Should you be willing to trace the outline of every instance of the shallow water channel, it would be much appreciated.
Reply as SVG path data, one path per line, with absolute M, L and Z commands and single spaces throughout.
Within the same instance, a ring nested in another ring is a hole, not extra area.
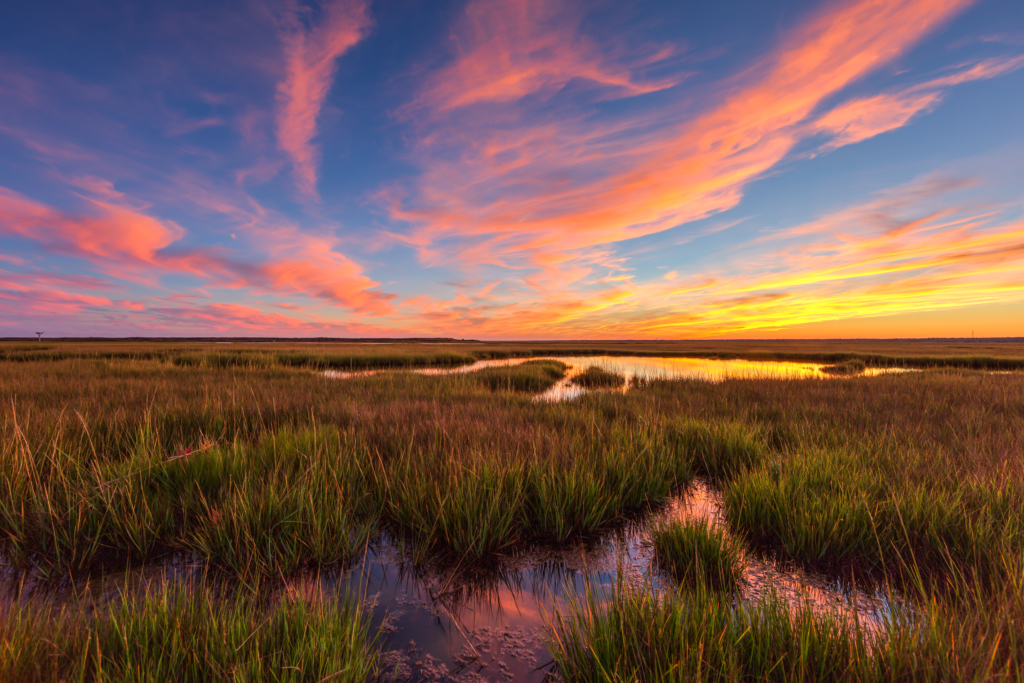
M 482 360 L 471 364 L 450 368 L 425 368 L 412 371 L 423 375 L 448 375 L 469 373 L 486 368 L 512 366 L 535 360 L 557 360 L 568 366 L 565 377 L 552 387 L 536 397 L 539 401 L 558 401 L 576 398 L 589 390 L 573 384 L 573 379 L 587 368 L 595 366 L 624 376 L 627 382 L 621 391 L 628 391 L 635 378 L 650 379 L 693 379 L 717 383 L 729 379 L 832 379 L 845 376 L 830 374 L 824 370 L 829 364 L 776 361 L 763 361 L 627 356 L 539 356 L 537 357 L 495 360 Z M 397 370 L 370 370 L 351 372 L 326 371 L 325 376 L 340 379 L 393 372 Z M 898 368 L 867 368 L 856 376 L 873 376 L 906 371 Z
M 331 600 L 347 593 L 361 595 L 372 614 L 373 626 L 382 630 L 384 681 L 544 681 L 553 664 L 545 642 L 546 618 L 573 594 L 582 596 L 588 588 L 598 595 L 607 594 L 619 579 L 636 586 L 651 584 L 658 590 L 674 590 L 673 585 L 657 573 L 648 536 L 653 524 L 666 519 L 706 519 L 723 524 L 721 498 L 706 482 L 698 481 L 647 515 L 624 523 L 598 537 L 555 548 L 530 549 L 517 556 L 504 557 L 496 568 L 472 571 L 456 566 L 439 570 L 412 566 L 386 537 L 378 539 L 354 566 L 343 572 L 304 575 L 288 581 L 283 591 L 309 601 Z M 867 630 L 878 630 L 891 606 L 890 596 L 787 567 L 749 555 L 737 600 L 747 602 L 772 592 L 797 609 L 808 608 L 858 619 Z M 168 582 L 185 586 L 201 571 L 193 565 L 181 563 L 156 567 L 152 566 L 79 582 L 70 590 L 42 595 L 48 603 L 90 609 L 121 598 L 125 594 L 140 594 Z M 9 585 L 4 599 L 12 600 L 15 587 Z
M 385 545 L 372 553 L 345 580 L 361 582 L 374 605 L 375 617 L 388 633 L 385 662 L 400 680 L 473 681 L 544 681 L 553 659 L 545 644 L 546 620 L 555 608 L 565 607 L 568 595 L 583 596 L 587 590 L 608 594 L 619 580 L 638 587 L 651 583 L 657 590 L 674 590 L 674 585 L 657 572 L 648 538 L 652 524 L 665 519 L 707 519 L 723 524 L 720 496 L 703 482 L 698 482 L 647 517 L 628 523 L 596 539 L 556 549 L 549 548 L 506 559 L 501 568 L 453 586 L 451 574 L 405 570 L 394 549 Z M 891 607 L 890 597 L 879 591 L 866 591 L 749 555 L 738 600 L 749 602 L 773 592 L 795 608 L 843 614 L 871 630 L 879 628 Z

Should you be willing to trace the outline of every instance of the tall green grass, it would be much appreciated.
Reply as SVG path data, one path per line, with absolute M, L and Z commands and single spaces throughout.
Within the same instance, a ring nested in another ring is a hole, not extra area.
M 370 489 L 367 475 L 368 459 L 364 451 L 344 448 L 339 434 L 328 431 L 328 435 L 303 433 L 294 437 L 286 432 L 275 437 L 273 445 L 278 454 L 274 461 L 237 477 L 216 497 L 203 497 L 196 513 L 198 518 L 177 541 L 178 546 L 238 576 L 285 576 L 303 568 L 345 564 L 361 552 L 375 533 L 380 506 Z
M 757 430 L 743 424 L 734 422 L 702 423 L 690 420 L 676 420 L 669 426 L 667 431 L 673 445 L 678 452 L 692 461 L 697 472 L 717 480 L 730 479 L 764 462 L 767 457 L 766 443 Z
M 1018 680 L 1024 668 L 1024 641 L 1018 624 L 1024 616 L 1024 562 L 1020 556 L 1004 555 L 1006 582 L 996 590 L 956 577 L 940 592 L 919 583 L 911 588 L 912 608 L 894 606 L 871 622 L 860 621 L 853 613 L 827 612 L 809 602 L 797 610 L 771 594 L 753 601 L 737 601 L 730 595 L 698 585 L 695 590 L 659 594 L 649 584 L 635 588 L 620 576 L 609 594 L 588 584 L 582 593 L 574 592 L 547 617 L 549 629 L 547 639 L 559 675 L 566 681 L 846 681 L 864 683 L 875 681 L 989 681 Z
M 349 450 L 336 429 L 294 433 L 285 428 L 252 445 L 213 446 L 168 457 L 142 438 L 133 457 L 111 461 L 99 458 L 86 466 L 57 448 L 35 453 L 23 442 L 2 453 L 3 470 L 0 474 L 0 546 L 13 564 L 35 569 L 40 575 L 53 577 L 98 566 L 150 560 L 171 551 L 188 551 L 241 575 L 287 573 L 305 566 L 345 562 L 361 547 L 374 526 L 378 508 L 368 496 L 363 471 L 366 450 Z
M 207 588 L 166 590 L 142 597 L 126 597 L 108 609 L 100 608 L 90 614 L 54 608 L 15 606 L 0 616 L 0 680 L 17 682 L 49 681 L 88 682 L 241 681 L 320 682 L 325 680 L 364 683 L 376 676 L 378 653 L 376 639 L 370 630 L 367 616 L 358 601 L 345 596 L 334 601 L 309 604 L 297 598 L 285 598 L 265 609 L 254 598 L 219 596 Z
M 682 585 L 692 588 L 703 587 L 721 591 L 736 590 L 742 577 L 744 562 L 741 548 L 728 531 L 705 520 L 696 521 L 682 520 L 656 524 L 651 533 L 651 540 L 657 565 Z
M 403 372 L 334 382 L 313 372 L 322 357 L 362 357 L 342 369 L 380 357 L 443 359 L 443 353 L 510 357 L 533 348 L 508 345 L 373 348 L 273 346 L 226 350 L 195 345 L 69 348 L 55 343 L 52 349 L 9 349 L 4 352 L 51 354 L 0 364 L 0 551 L 6 561 L 51 579 L 185 552 L 254 586 L 308 567 L 346 565 L 378 531 L 386 531 L 415 559 L 463 567 L 538 543 L 559 543 L 602 531 L 702 474 L 723 491 L 729 527 L 751 545 L 844 577 L 860 571 L 889 578 L 914 609 L 889 615 L 883 637 L 868 638 L 848 622 L 810 613 L 792 614 L 778 604 L 739 605 L 699 583 L 684 596 L 620 592 L 615 599 L 582 598 L 555 623 L 555 656 L 567 680 L 685 679 L 1008 680 L 1024 668 L 1019 625 L 1024 621 L 1024 385 L 1017 376 L 955 371 L 803 382 L 764 379 L 720 382 L 650 380 L 624 392 L 597 392 L 563 404 L 538 403 L 503 380 L 492 388 L 472 373 L 434 378 Z M 73 680 L 128 679 L 142 670 L 217 680 L 233 673 L 272 680 L 320 670 L 315 654 L 345 640 L 343 618 L 320 623 L 318 613 L 281 618 L 237 605 L 196 594 L 191 608 L 178 596 L 107 617 L 69 613 L 60 619 L 14 611 L 2 616 L 1 679 Z M 516 371 L 552 382 L 547 364 Z M 187 368 L 170 360 L 189 353 L 201 359 Z M 281 623 L 278 640 L 260 640 Z
M 409 540 L 416 548 L 475 561 L 525 543 L 563 541 L 575 535 L 593 533 L 630 513 L 664 499 L 671 491 L 687 484 L 692 477 L 688 459 L 669 448 L 666 441 L 643 431 L 615 430 L 599 439 L 578 438 L 570 451 L 547 458 L 523 452 L 517 459 L 498 458 L 482 453 L 457 457 L 442 452 L 429 457 L 408 450 L 394 459 L 389 467 L 380 466 L 378 485 L 385 495 L 384 518 L 391 523 L 399 538 Z
M 987 582 L 998 577 L 1004 567 L 1002 557 L 1006 552 L 1021 548 L 1024 532 L 1021 526 L 1024 489 L 1013 481 L 966 482 L 937 486 L 920 483 L 895 486 L 890 461 L 864 452 L 807 451 L 780 464 L 745 472 L 725 486 L 726 515 L 732 525 L 756 544 L 782 549 L 789 556 L 824 569 L 852 568 L 898 576 L 924 570 L 940 581 L 951 575 L 971 575 Z
M 567 607 L 555 611 L 550 620 L 548 643 L 560 674 L 565 681 L 772 681 L 869 681 L 878 666 L 863 631 L 848 621 L 803 610 L 795 612 L 779 600 L 769 599 L 737 609 L 731 596 L 699 588 L 681 595 L 659 594 L 649 587 L 636 589 L 627 587 L 620 581 L 609 597 L 588 589 L 584 595 L 572 594 Z
M 952 371 L 806 382 L 763 379 L 709 383 L 653 380 L 624 393 L 598 392 L 567 403 L 541 405 L 522 393 L 491 390 L 471 374 L 435 377 L 398 373 L 335 382 L 300 367 L 245 365 L 178 367 L 160 360 L 96 359 L 0 364 L 0 550 L 8 562 L 54 577 L 189 551 L 232 575 L 278 576 L 303 567 L 346 562 L 375 531 L 387 530 L 416 556 L 478 561 L 536 542 L 559 542 L 598 531 L 664 497 L 696 474 L 708 476 L 724 493 L 730 526 L 752 544 L 831 572 L 857 570 L 938 585 L 963 578 L 993 595 L 1014 580 L 1004 559 L 1022 554 L 1024 512 L 1024 387 L 1017 376 Z M 265 353 L 321 353 L 318 349 L 274 347 Z M 404 347 L 395 354 L 434 353 Z

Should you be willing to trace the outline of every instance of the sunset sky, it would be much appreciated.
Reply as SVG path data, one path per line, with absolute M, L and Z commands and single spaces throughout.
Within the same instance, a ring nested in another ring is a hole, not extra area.
M 342 0 L 322 2 L 125 2 L 7 3 L 0 18 L 0 336 L 349 336 L 565 339 L 1024 336 L 1024 3 L 1019 0 L 891 0 L 744 2 L 497 0 Z

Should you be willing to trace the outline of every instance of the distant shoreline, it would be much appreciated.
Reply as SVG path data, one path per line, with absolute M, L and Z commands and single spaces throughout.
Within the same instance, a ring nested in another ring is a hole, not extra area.
M 187 337 L 100 337 L 96 336 L 80 337 L 69 336 L 59 337 L 43 337 L 42 341 L 56 342 L 195 342 L 288 343 L 316 342 L 335 343 L 386 343 L 503 344 L 507 343 L 528 344 L 614 344 L 677 343 L 681 344 L 738 343 L 844 343 L 886 342 L 898 343 L 1024 343 L 1024 337 L 926 337 L 862 338 L 730 338 L 668 339 L 503 339 L 487 340 L 434 337 L 389 337 L 371 338 L 349 337 Z M 34 335 L 18 337 L 0 337 L 0 342 L 40 342 Z

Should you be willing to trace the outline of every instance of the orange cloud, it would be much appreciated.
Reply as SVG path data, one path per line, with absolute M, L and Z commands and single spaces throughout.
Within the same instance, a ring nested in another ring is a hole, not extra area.
M 120 275 L 141 275 L 149 267 L 158 265 L 158 252 L 184 236 L 184 230 L 172 222 L 158 220 L 111 203 L 97 200 L 89 200 L 96 214 L 73 216 L 34 201 L 5 188 L 0 188 L 0 231 L 25 237 L 42 244 L 49 252 L 73 256 L 107 264 L 113 264 L 126 271 Z
M 832 138 L 821 148 L 827 150 L 858 142 L 901 127 L 917 114 L 929 111 L 942 100 L 942 88 L 971 81 L 993 78 L 1024 66 L 1024 57 L 989 59 L 958 70 L 954 74 L 932 80 L 901 90 L 864 98 L 850 100 L 841 104 L 825 114 L 815 122 L 814 129 L 827 134 Z
M 285 78 L 277 85 L 278 108 L 276 118 L 278 145 L 292 161 L 293 173 L 299 194 L 305 198 L 316 199 L 319 152 L 312 142 L 317 133 L 317 118 L 330 89 L 336 68 L 336 60 L 360 41 L 371 24 L 367 0 L 335 0 L 324 4 L 320 20 L 308 28 L 305 19 L 312 23 L 312 17 L 290 16 L 283 36 L 285 64 Z
M 873 137 L 882 133 L 902 127 L 915 115 L 930 110 L 941 100 L 940 92 L 928 92 L 926 93 L 898 93 L 885 94 L 849 101 L 833 109 L 816 122 L 818 129 L 831 136 L 831 140 L 823 146 L 824 150 L 833 149 Z
M 65 291 L 51 287 L 42 286 L 29 277 L 0 272 L 0 310 L 12 323 L 31 315 L 47 314 L 64 316 L 77 314 L 89 308 L 111 306 L 112 302 L 106 298 Z
M 510 102 L 531 94 L 551 94 L 577 78 L 610 89 L 618 95 L 634 95 L 647 93 L 673 86 L 677 80 L 665 79 L 645 81 L 636 77 L 631 68 L 616 63 L 608 56 L 609 48 L 603 49 L 578 31 L 580 19 L 577 12 L 558 3 L 547 0 L 506 0 L 502 2 L 475 0 L 468 4 L 453 37 L 458 56 L 451 65 L 432 74 L 416 103 L 440 112 L 473 104 Z M 638 67 L 662 60 L 673 54 L 671 49 L 654 47 L 629 66 Z
M 37 242 L 47 253 L 66 255 L 86 260 L 98 266 L 110 277 L 153 283 L 156 276 L 167 273 L 189 274 L 222 287 L 248 288 L 280 294 L 299 294 L 374 315 L 388 313 L 393 295 L 373 290 L 378 284 L 363 274 L 359 266 L 345 256 L 334 251 L 330 239 L 302 234 L 294 225 L 268 227 L 258 222 L 249 226 L 250 234 L 260 246 L 272 252 L 255 264 L 240 260 L 224 249 L 187 249 L 178 244 L 185 236 L 185 230 L 173 222 L 159 220 L 122 205 L 96 199 L 86 199 L 90 213 L 67 213 L 34 201 L 8 189 L 0 188 L 0 233 L 14 234 Z M 238 211 L 226 202 L 215 205 L 226 211 Z M 110 188 L 100 182 L 107 195 Z
M 402 303 L 407 322 L 440 335 L 469 334 L 485 337 L 646 338 L 709 336 L 754 336 L 812 323 L 1000 303 L 1024 296 L 1024 225 L 1016 206 L 968 205 L 949 200 L 957 193 L 971 189 L 971 183 L 932 178 L 880 194 L 876 199 L 729 249 L 730 260 L 689 270 L 691 274 L 612 286 L 538 290 L 522 287 L 505 294 L 477 300 L 462 296 L 445 302 L 423 298 Z
M 258 265 L 237 266 L 233 269 L 240 276 L 236 284 L 278 294 L 297 293 L 317 299 L 340 304 L 352 310 L 371 315 L 384 315 L 392 311 L 391 302 L 396 296 L 373 290 L 379 284 L 363 274 L 360 267 L 348 258 L 333 251 L 331 241 L 325 238 L 308 235 L 286 228 L 275 231 L 257 230 L 264 241 L 263 247 L 277 246 L 265 262 Z
M 588 43 L 574 34 L 557 34 L 545 21 L 555 10 L 538 11 L 532 4 L 512 1 L 470 6 L 456 64 L 442 72 L 444 84 L 430 83 L 417 100 L 427 130 L 422 138 L 423 173 L 407 197 L 390 196 L 393 216 L 414 225 L 407 242 L 418 246 L 429 264 L 439 259 L 537 266 L 537 254 L 591 249 L 605 243 L 647 235 L 733 207 L 740 201 L 744 186 L 786 157 L 800 140 L 817 132 L 809 122 L 824 100 L 905 53 L 923 37 L 970 4 L 970 0 L 860 0 L 829 5 L 783 37 L 777 48 L 749 69 L 720 86 L 714 105 L 688 121 L 667 110 L 610 120 L 531 110 L 529 96 L 545 93 L 564 81 L 572 65 L 588 61 Z M 876 114 L 858 119 L 852 109 L 840 110 L 822 124 L 851 140 L 904 122 L 928 102 L 923 94 L 884 118 Z M 600 97 L 637 95 L 630 72 L 598 64 L 592 80 L 606 87 Z M 484 102 L 513 102 L 517 108 L 471 106 Z M 872 112 L 887 103 L 877 101 Z

